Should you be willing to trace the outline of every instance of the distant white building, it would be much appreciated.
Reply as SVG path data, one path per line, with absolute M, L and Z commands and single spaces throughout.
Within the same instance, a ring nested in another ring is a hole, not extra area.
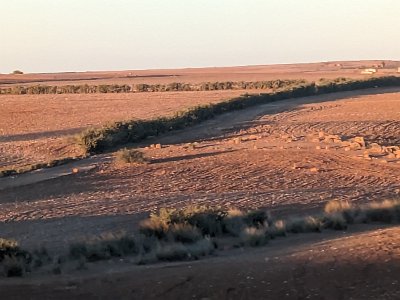
M 361 74 L 365 74 L 370 75 L 374 74 L 378 71 L 374 68 L 366 68 L 368 69 L 363 69 L 365 70 L 361 71 Z

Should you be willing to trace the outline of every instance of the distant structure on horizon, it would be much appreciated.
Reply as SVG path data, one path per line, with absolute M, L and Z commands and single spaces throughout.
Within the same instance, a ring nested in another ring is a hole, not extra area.
M 400 73 L 400 67 L 397 68 L 397 73 Z
M 365 74 L 370 75 L 375 74 L 377 71 L 377 69 L 373 68 L 368 68 L 363 70 L 362 69 L 361 74 Z

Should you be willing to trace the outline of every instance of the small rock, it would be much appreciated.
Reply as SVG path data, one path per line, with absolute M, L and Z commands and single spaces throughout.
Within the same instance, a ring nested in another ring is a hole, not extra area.
M 237 137 L 232 140 L 234 144 L 240 144 L 241 142 L 241 137 Z
M 364 138 L 362 137 L 357 136 L 359 137 L 354 137 L 353 141 L 356 143 L 357 143 L 363 148 L 365 148 L 366 144 Z
M 248 138 L 248 140 L 257 140 L 258 138 L 258 136 L 254 135 L 250 135 Z
M 387 158 L 392 159 L 396 158 L 396 155 L 393 153 L 388 153 Z

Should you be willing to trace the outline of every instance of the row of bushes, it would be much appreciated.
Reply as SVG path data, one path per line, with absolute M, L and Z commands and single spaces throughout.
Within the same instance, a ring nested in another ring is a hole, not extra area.
M 226 112 L 242 109 L 256 105 L 263 104 L 286 99 L 316 95 L 335 92 L 377 87 L 396 86 L 400 86 L 400 77 L 380 77 L 363 80 L 343 80 L 321 81 L 317 83 L 310 83 L 288 88 L 283 90 L 255 95 L 245 95 L 214 104 L 203 105 L 192 108 L 186 111 L 177 113 L 173 117 L 165 118 L 166 117 L 149 120 L 135 120 L 123 122 L 116 122 L 102 128 L 93 128 L 85 130 L 84 132 L 77 136 L 77 141 L 88 153 L 99 153 L 124 144 L 137 142 L 149 137 L 155 136 L 169 131 L 181 129 L 194 125 Z
M 256 210 L 244 212 L 237 209 L 228 210 L 214 207 L 190 207 L 183 209 L 161 209 L 158 213 L 150 215 L 150 218 L 141 222 L 140 231 L 145 237 L 153 237 L 163 241 L 183 243 L 195 243 L 205 237 L 215 238 L 230 237 L 239 238 L 239 245 L 245 245 L 256 246 L 264 244 L 269 240 L 292 233 L 320 232 L 325 229 L 344 230 L 351 224 L 371 223 L 376 222 L 390 224 L 400 222 L 400 200 L 388 200 L 381 202 L 375 202 L 361 206 L 354 206 L 347 202 L 333 200 L 327 203 L 323 213 L 319 214 L 285 219 L 275 219 L 266 210 Z
M 221 90 L 244 89 L 278 89 L 300 84 L 304 84 L 305 80 L 281 80 L 277 80 L 248 82 L 243 81 L 239 82 L 226 81 L 228 82 L 207 82 L 198 84 L 180 83 L 179 82 L 166 84 L 147 84 L 119 85 L 115 84 L 105 85 L 90 85 L 86 84 L 82 85 L 73 85 L 57 86 L 43 85 L 21 86 L 16 86 L 4 88 L 0 88 L 0 94 L 16 95 L 31 94 L 80 94 L 103 93 L 118 93 L 141 92 L 156 92 L 179 91 L 204 91 Z
M 258 89 L 278 89 L 287 87 L 306 83 L 306 81 L 301 79 L 295 80 L 284 80 L 276 79 L 278 80 L 260 81 L 249 82 L 243 81 L 235 82 L 231 81 L 219 82 L 205 82 L 198 84 L 179 83 L 161 84 L 137 84 L 133 86 L 133 91 L 146 92 L 153 92 L 176 91 L 202 91 L 225 90 L 235 90 Z
M 400 223 L 400 201 L 396 200 L 377 202 L 361 206 L 353 206 L 347 202 L 335 201 L 328 202 L 322 214 L 284 219 L 275 219 L 265 210 L 242 211 L 237 209 L 225 209 L 217 207 L 189 207 L 181 209 L 162 209 L 140 223 L 140 235 L 133 237 L 124 236 L 114 239 L 103 239 L 94 242 L 75 244 L 70 247 L 70 256 L 74 259 L 83 259 L 90 262 L 128 255 L 136 256 L 138 264 L 164 260 L 168 261 L 197 259 L 210 254 L 217 250 L 221 244 L 226 248 L 228 239 L 231 247 L 255 247 L 267 244 L 269 240 L 293 234 L 316 232 L 321 232 L 325 230 L 345 230 L 352 224 L 378 223 L 395 224 Z
M 80 94 L 103 93 L 127 93 L 132 91 L 132 87 L 129 85 L 119 85 L 115 84 L 109 85 L 86 85 L 73 85 L 57 86 L 43 85 L 21 86 L 16 86 L 4 88 L 0 88 L 0 94 L 12 95 L 39 94 Z
M 211 254 L 219 248 L 232 247 L 253 247 L 265 245 L 272 239 L 293 234 L 313 232 L 321 232 L 328 229 L 335 230 L 344 230 L 351 224 L 371 223 L 375 222 L 389 224 L 395 224 L 400 222 L 400 200 L 388 200 L 355 207 L 347 202 L 333 201 L 328 202 L 323 212 L 319 214 L 283 219 L 275 219 L 265 210 L 242 211 L 237 209 L 226 209 L 219 207 L 189 207 L 181 209 L 162 209 L 140 223 L 139 234 L 134 235 L 100 236 L 94 240 L 71 244 L 67 256 L 52 258 L 44 248 L 37 251 L 29 252 L 22 249 L 13 241 L 0 239 L 0 268 L 5 276 L 21 276 L 25 273 L 47 265 L 52 266 L 52 272 L 56 274 L 62 273 L 62 263 L 73 260 L 78 262 L 78 269 L 86 268 L 85 263 L 129 256 L 133 258 L 132 262 L 139 264 L 161 261 L 188 260 L 196 259 Z

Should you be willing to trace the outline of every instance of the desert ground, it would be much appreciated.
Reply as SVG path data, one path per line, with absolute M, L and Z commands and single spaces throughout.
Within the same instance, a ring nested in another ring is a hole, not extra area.
M 232 98 L 251 91 L 233 90 L 226 91 L 188 92 L 125 93 L 117 94 L 86 94 L 40 95 L 0 95 L 0 169 L 16 168 L 35 163 L 44 163 L 50 160 L 83 155 L 82 150 L 71 140 L 71 136 L 80 133 L 86 128 L 104 125 L 111 122 L 135 119 L 148 119 L 168 116 L 188 108 L 203 104 L 213 103 Z
M 69 164 L 12 177 L 0 178 L 0 237 L 16 239 L 23 247 L 30 249 L 43 246 L 53 253 L 63 253 L 71 242 L 83 240 L 100 234 L 130 231 L 146 216 L 162 207 L 184 207 L 190 205 L 220 205 L 228 207 L 268 209 L 274 216 L 303 215 L 319 211 L 329 200 L 342 200 L 358 204 L 379 200 L 400 198 L 400 156 L 384 150 L 400 144 L 400 88 L 377 88 L 279 101 L 225 114 L 190 128 L 166 134 L 129 147 L 139 148 L 151 162 L 143 165 L 116 164 L 112 153 L 106 153 Z M 48 298 L 189 299 L 399 299 L 400 269 L 400 226 L 356 225 L 344 231 L 298 235 L 274 241 L 265 247 L 254 249 L 231 249 L 198 261 L 137 266 L 124 259 L 90 265 L 87 270 L 66 272 L 60 275 L 42 274 L 15 279 L 0 279 L 0 291 L 9 299 Z M 170 115 L 177 111 L 199 104 L 214 102 L 240 95 L 244 91 L 216 91 L 212 92 L 194 92 L 93 95 L 44 95 L 0 96 L 0 166 L 15 165 L 80 153 L 67 136 L 89 126 L 98 126 L 110 121 Z M 304 66 L 278 66 L 272 71 L 267 68 L 236 68 L 237 74 L 227 67 L 211 76 L 212 68 L 197 73 L 193 70 L 181 70 L 180 76 L 196 81 L 212 81 L 231 78 L 247 80 L 273 78 L 292 78 L 296 72 L 308 76 Z M 306 64 L 314 77 L 338 77 L 336 63 L 323 65 L 332 72 Z M 369 150 L 351 147 L 355 136 L 374 146 Z M 26 76 L 26 82 L 52 81 L 48 75 Z M 341 71 L 354 75 L 365 62 L 361 62 Z M 6 84 L 15 83 L 13 75 L 0 80 Z M 71 73 L 70 82 L 78 79 Z M 177 72 L 169 69 L 160 74 Z M 148 82 L 149 78 L 136 78 Z M 176 77 L 173 81 L 186 81 Z
M 340 77 L 363 78 L 368 77 L 360 72 L 365 68 L 377 68 L 382 64 L 382 60 L 342 61 L 315 63 L 246 66 L 228 67 L 192 68 L 177 69 L 109 71 L 52 73 L 15 75 L 11 74 L 0 74 L 0 87 L 21 84 L 46 84 L 50 85 L 69 84 L 106 84 L 110 83 L 121 84 L 142 83 L 155 84 L 159 83 L 162 84 L 174 82 L 194 83 L 224 81 L 256 81 L 278 79 L 296 79 L 317 80 L 321 78 L 335 78 Z M 396 74 L 397 69 L 400 65 L 397 61 L 385 61 L 385 68 L 379 69 L 377 76 Z

